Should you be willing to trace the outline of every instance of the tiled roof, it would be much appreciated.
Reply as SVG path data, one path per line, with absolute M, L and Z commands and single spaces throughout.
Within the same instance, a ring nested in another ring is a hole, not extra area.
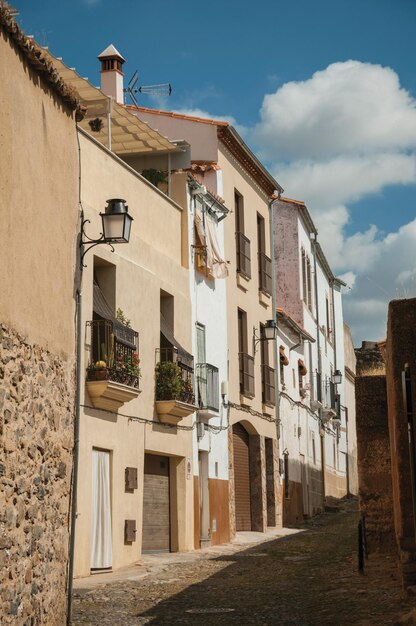
M 315 343 L 315 339 L 303 328 L 282 308 L 278 307 L 276 308 L 277 316 L 286 321 L 291 328 L 302 335 L 305 339 Z
M 294 199 L 289 198 L 281 196 L 277 198 L 284 202 L 295 204 L 303 206 L 307 206 L 305 204 L 305 202 Z
M 72 86 L 67 84 L 61 77 L 53 65 L 45 56 L 43 51 L 32 38 L 27 37 L 18 25 L 13 18 L 12 13 L 5 7 L 0 7 L 0 27 L 23 53 L 29 65 L 35 69 L 49 85 L 52 90 L 59 95 L 62 100 L 73 110 L 76 111 L 76 120 L 81 121 L 85 114 L 85 107 L 80 104 L 78 93 Z
M 224 127 L 229 126 L 229 122 L 218 120 L 187 115 L 176 113 L 172 111 L 168 111 L 158 110 L 150 108 L 144 107 L 138 107 L 131 105 L 126 105 L 126 108 L 136 111 L 146 113 L 161 115 L 169 117 L 202 123 Z

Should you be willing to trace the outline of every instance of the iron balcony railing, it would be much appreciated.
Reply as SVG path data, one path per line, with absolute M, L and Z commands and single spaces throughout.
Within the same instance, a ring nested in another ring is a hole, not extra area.
M 274 406 L 276 401 L 275 398 L 275 369 L 267 365 L 263 364 L 262 367 L 262 402 L 265 404 L 272 405 Z
M 129 327 L 115 321 L 101 319 L 86 322 L 87 340 L 88 352 L 87 381 L 109 380 L 135 388 L 139 388 L 140 373 L 138 347 L 138 333 Z
M 239 353 L 239 371 L 240 389 L 240 393 L 248 397 L 254 397 L 255 393 L 254 378 L 254 357 L 251 356 L 245 353 Z
M 175 363 L 179 369 L 178 375 L 170 370 L 161 370 L 157 373 L 156 392 L 156 401 L 174 399 L 186 403 L 195 405 L 194 380 L 194 361 L 193 356 L 174 347 L 168 348 L 160 348 L 156 350 L 156 361 L 162 363 Z M 178 390 L 172 394 L 169 391 L 170 386 Z
M 241 273 L 245 278 L 250 279 L 251 277 L 251 260 L 250 245 L 250 241 L 244 234 L 240 232 L 236 232 L 236 242 L 237 264 L 237 272 Z
M 263 252 L 258 252 L 259 272 L 259 289 L 263 292 L 269 295 L 272 295 L 272 263 L 270 258 Z
M 206 363 L 196 364 L 196 384 L 198 392 L 198 404 L 200 409 L 211 410 L 217 412 L 219 411 L 219 371 L 217 367 Z

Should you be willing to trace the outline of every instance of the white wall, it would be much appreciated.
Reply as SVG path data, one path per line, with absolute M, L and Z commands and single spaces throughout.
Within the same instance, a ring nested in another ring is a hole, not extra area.
M 227 330 L 226 287 L 227 279 L 215 279 L 209 278 L 196 269 L 192 245 L 194 241 L 194 222 L 195 200 L 188 190 L 189 230 L 190 254 L 189 267 L 190 287 L 192 307 L 193 341 L 193 355 L 197 356 L 196 331 L 196 322 L 205 325 L 206 341 L 206 362 L 219 368 L 219 394 L 221 390 L 221 382 L 227 380 Z M 209 451 L 209 478 L 228 480 L 228 432 L 226 428 L 228 421 L 227 411 L 223 406 L 220 398 L 220 409 L 218 415 L 203 420 L 210 425 L 225 427 L 221 432 L 207 432 L 202 440 L 198 441 L 196 428 L 194 432 L 193 448 L 194 452 L 194 475 L 198 474 L 198 449 Z M 220 247 L 224 250 L 224 219 L 217 226 L 217 236 Z M 195 413 L 194 420 L 198 419 Z

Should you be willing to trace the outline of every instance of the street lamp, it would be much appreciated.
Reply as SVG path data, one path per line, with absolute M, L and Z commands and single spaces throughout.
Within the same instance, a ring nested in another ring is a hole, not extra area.
M 114 248 L 112 244 L 119 243 L 128 243 L 130 238 L 131 226 L 133 219 L 128 213 L 128 207 L 125 200 L 116 198 L 107 200 L 107 205 L 104 213 L 100 213 L 102 221 L 102 231 L 101 236 L 97 239 L 92 239 L 85 233 L 85 225 L 91 221 L 84 218 L 84 213 L 81 214 L 80 260 L 81 272 L 85 265 L 83 261 L 85 254 L 92 248 L 103 243 L 109 245 L 114 253 Z
M 342 374 L 340 370 L 335 370 L 335 372 L 333 374 L 333 382 L 336 386 L 337 385 L 342 383 Z
M 277 332 L 278 328 L 275 320 L 271 319 L 272 320 L 267 320 L 263 328 L 262 327 L 262 332 L 260 337 L 257 336 L 257 329 L 253 326 L 253 351 L 255 355 L 257 348 L 257 344 L 262 341 L 271 341 L 275 340 L 277 336 Z

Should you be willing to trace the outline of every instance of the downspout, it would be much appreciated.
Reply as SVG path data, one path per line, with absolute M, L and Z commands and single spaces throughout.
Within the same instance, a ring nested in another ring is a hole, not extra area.
M 335 372 L 338 369 L 337 364 L 337 346 L 336 337 L 335 314 L 334 286 L 334 278 L 331 281 L 331 289 L 332 311 L 332 322 L 333 340 L 334 362 L 334 368 Z M 335 397 L 338 396 L 338 401 L 336 405 L 339 411 L 339 417 L 341 420 L 341 397 L 338 393 L 338 387 L 336 384 L 336 390 Z M 340 426 L 337 426 L 336 431 L 337 456 L 339 456 L 339 452 L 338 450 L 339 446 L 340 434 Z M 342 373 L 345 375 L 345 372 Z
M 75 274 L 75 284 L 78 284 L 75 297 L 76 307 L 75 313 L 76 317 L 76 326 L 75 330 L 76 334 L 75 342 L 76 356 L 76 370 L 75 374 L 76 378 L 74 428 L 73 467 L 70 500 L 71 511 L 70 524 L 70 534 L 68 564 L 67 603 L 67 626 L 71 626 L 72 622 L 73 592 L 74 559 L 75 545 L 75 531 L 77 515 L 77 497 L 79 454 L 81 390 L 81 352 L 82 346 L 81 335 L 82 313 L 82 297 L 81 292 L 82 270 L 82 264 L 81 262 L 79 279 Z M 81 191 L 82 179 L 81 156 L 81 150 L 78 131 L 78 125 L 76 124 L 76 134 L 78 150 L 78 201 L 82 216 Z M 80 233 L 76 243 L 79 244 L 82 238 Z M 78 254 L 80 254 L 80 248 L 77 244 Z M 80 257 L 77 256 L 77 268 Z
M 277 336 L 274 345 L 274 360 L 273 358 L 275 373 L 275 417 L 276 431 L 277 451 L 278 457 L 277 461 L 278 483 L 278 505 L 277 509 L 281 524 L 283 526 L 283 513 L 281 499 L 280 468 L 279 469 L 280 459 L 280 438 L 281 434 L 280 407 L 280 400 L 279 377 L 280 369 L 279 352 L 277 346 Z M 272 262 L 272 296 L 273 320 L 277 325 L 277 309 L 276 282 L 275 256 L 274 209 L 274 199 L 269 200 L 269 207 L 270 215 L 269 219 L 270 229 L 270 250 Z
M 272 262 L 272 296 L 273 318 L 274 321 L 277 325 L 277 311 L 276 282 L 275 255 L 274 215 L 274 206 L 273 208 L 274 199 L 271 199 L 269 203 L 270 219 L 270 246 Z M 276 398 L 275 410 L 276 432 L 277 441 L 279 442 L 280 438 L 280 405 L 279 374 L 279 360 L 277 346 L 277 337 L 276 339 L 274 349 L 274 362 L 275 376 Z
M 81 382 L 81 331 L 82 309 L 82 298 L 80 290 L 77 288 L 76 297 L 76 398 L 74 428 L 74 442 L 73 465 L 72 488 L 71 503 L 70 538 L 69 552 L 68 583 L 67 625 L 70 626 L 72 622 L 73 588 L 74 560 L 75 538 L 75 530 L 77 515 L 77 495 L 78 477 L 79 455 L 80 406 Z
M 316 253 L 316 234 L 315 238 L 311 240 L 314 260 L 314 276 L 315 298 L 316 321 L 317 331 L 317 340 L 318 362 L 318 371 L 321 376 L 322 370 L 320 343 L 320 332 L 319 317 L 318 294 L 317 266 Z M 325 443 L 324 439 L 325 435 L 325 431 L 323 427 L 322 408 L 320 408 L 319 411 L 320 435 L 321 453 L 321 463 L 322 485 L 322 504 L 324 509 L 325 503 Z M 321 379 L 321 399 L 322 397 L 322 377 Z

